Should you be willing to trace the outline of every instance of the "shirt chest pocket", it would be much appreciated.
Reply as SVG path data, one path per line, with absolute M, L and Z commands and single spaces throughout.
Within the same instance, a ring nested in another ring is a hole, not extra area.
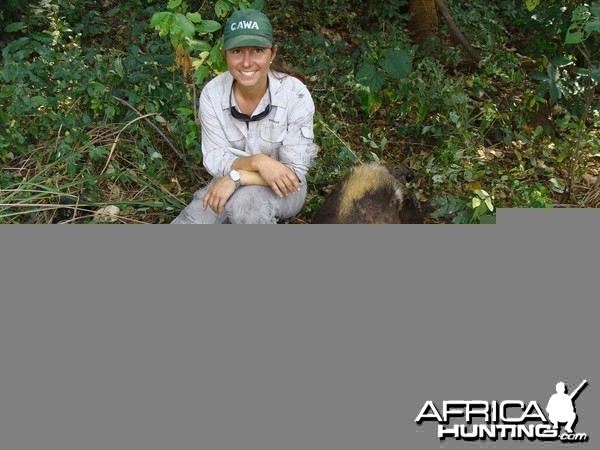
M 225 136 L 231 147 L 240 150 L 245 150 L 245 143 L 246 139 L 243 133 L 238 128 L 234 127 L 224 127 Z
M 259 141 L 261 152 L 267 154 L 272 154 L 273 151 L 282 145 L 287 133 L 287 126 L 271 126 L 267 127 L 261 128 L 259 135 Z

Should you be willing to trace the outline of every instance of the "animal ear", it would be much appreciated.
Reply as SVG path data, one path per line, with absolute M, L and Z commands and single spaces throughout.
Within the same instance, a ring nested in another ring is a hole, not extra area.
M 415 175 L 413 171 L 409 169 L 405 169 L 405 178 L 407 182 L 411 182 L 412 181 L 415 179 Z
M 415 178 L 413 172 L 409 169 L 404 167 L 400 167 L 388 165 L 385 166 L 391 174 L 399 181 L 404 184 L 411 181 Z

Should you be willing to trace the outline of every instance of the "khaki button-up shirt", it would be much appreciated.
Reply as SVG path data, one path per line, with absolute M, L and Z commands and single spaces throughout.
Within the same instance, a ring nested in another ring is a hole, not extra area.
M 244 122 L 233 118 L 230 112 L 230 106 L 235 106 L 235 96 L 230 96 L 234 79 L 229 72 L 225 72 L 209 82 L 201 92 L 199 106 L 202 130 L 201 139 L 204 166 L 213 177 L 222 177 L 229 173 L 232 163 L 236 158 L 262 153 L 274 158 L 291 168 L 303 180 L 317 151 L 317 147 L 314 143 L 313 120 L 315 109 L 310 93 L 304 84 L 294 77 L 278 73 L 269 72 L 269 85 L 272 107 L 267 117 L 258 121 Z M 255 115 L 265 110 L 269 103 L 269 92 L 267 92 L 252 115 Z M 229 105 L 230 98 L 234 105 Z

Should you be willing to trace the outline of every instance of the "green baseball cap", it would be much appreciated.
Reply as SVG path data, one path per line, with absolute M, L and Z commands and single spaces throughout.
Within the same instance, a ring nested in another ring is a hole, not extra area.
M 224 33 L 224 41 L 223 50 L 229 50 L 233 48 L 248 46 L 271 48 L 273 45 L 273 33 L 272 26 L 267 16 L 263 13 L 257 10 L 251 9 L 243 9 L 234 12 L 226 22 Z

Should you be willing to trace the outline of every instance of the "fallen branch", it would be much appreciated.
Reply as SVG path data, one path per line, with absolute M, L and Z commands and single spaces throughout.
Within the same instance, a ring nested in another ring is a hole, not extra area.
M 468 54 L 475 62 L 479 62 L 481 59 L 481 57 L 476 49 L 471 46 L 457 26 L 453 19 L 451 14 L 446 5 L 444 0 L 435 0 L 436 5 L 438 9 L 442 15 L 450 30 L 452 37 L 458 41 L 465 49 Z

